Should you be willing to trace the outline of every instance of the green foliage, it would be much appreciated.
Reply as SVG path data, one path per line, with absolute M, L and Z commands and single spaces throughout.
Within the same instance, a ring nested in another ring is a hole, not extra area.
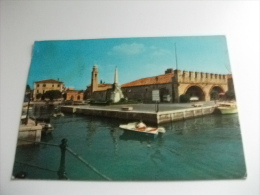
M 211 99 L 216 100 L 218 99 L 218 92 L 213 90 L 210 95 Z
M 44 100 L 46 98 L 47 98 L 51 100 L 51 101 L 55 99 L 61 98 L 62 96 L 61 92 L 58 90 L 49 90 L 51 91 L 46 91 L 43 95 Z
M 236 99 L 235 92 L 234 90 L 229 90 L 231 91 L 227 91 L 225 94 L 226 98 L 230 100 L 235 100 Z
M 186 94 L 182 94 L 181 96 L 180 94 L 180 102 L 182 103 L 186 103 L 190 101 L 190 95 Z
M 122 98 L 121 97 L 120 102 L 125 103 L 123 102 L 127 102 L 127 98 Z
M 41 93 L 37 93 L 39 94 L 36 94 L 36 99 L 41 99 L 42 98 L 42 94 Z
M 26 91 L 30 91 L 31 89 L 29 85 L 27 83 L 26 87 Z
M 137 99 L 138 104 L 139 103 L 142 103 L 142 99 Z

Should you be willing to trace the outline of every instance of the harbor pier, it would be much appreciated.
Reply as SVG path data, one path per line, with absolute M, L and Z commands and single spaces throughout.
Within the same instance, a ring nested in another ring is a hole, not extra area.
M 154 124 L 160 124 L 174 121 L 183 120 L 189 118 L 193 118 L 205 115 L 212 114 L 215 110 L 215 104 L 209 103 L 195 108 L 192 104 L 161 104 L 158 112 L 154 109 L 156 105 L 150 104 L 123 105 L 101 106 L 92 106 L 88 105 L 78 106 L 64 106 L 60 108 L 63 113 L 71 113 L 87 115 L 103 117 L 107 117 L 120 119 L 132 121 L 135 120 L 141 120 L 147 123 Z M 131 109 L 126 109 L 128 107 Z
M 25 141 L 21 141 L 24 140 L 22 139 L 36 142 L 40 142 L 41 140 L 42 126 L 38 124 L 35 124 L 35 121 L 34 121 L 29 118 L 28 120 L 28 124 L 20 124 L 18 135 L 18 141 L 17 145 L 21 145 L 34 144 L 31 142 Z

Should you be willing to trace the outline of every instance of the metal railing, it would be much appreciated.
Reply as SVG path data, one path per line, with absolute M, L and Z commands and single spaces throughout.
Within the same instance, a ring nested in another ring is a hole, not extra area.
M 69 179 L 66 173 L 66 151 L 67 151 L 78 160 L 88 167 L 97 174 L 106 180 L 110 180 L 112 179 L 108 177 L 102 173 L 92 165 L 86 160 L 76 153 L 70 148 L 69 148 L 67 144 L 68 140 L 64 138 L 61 140 L 61 144 L 54 144 L 43 142 L 39 142 L 23 139 L 18 139 L 18 141 L 30 142 L 33 143 L 37 144 L 46 145 L 54 147 L 59 147 L 60 149 L 61 154 L 60 157 L 60 162 L 58 170 L 53 170 L 45 168 L 39 166 L 26 163 L 18 161 L 15 160 L 15 163 L 17 163 L 40 169 L 49 171 L 53 172 L 57 172 L 58 178 L 58 179 L 63 180 L 67 180 Z

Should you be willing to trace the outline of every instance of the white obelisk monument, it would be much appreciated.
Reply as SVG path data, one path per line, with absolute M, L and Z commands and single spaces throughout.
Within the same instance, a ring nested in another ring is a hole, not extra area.
M 115 70 L 114 79 L 113 90 L 111 94 L 110 101 L 111 99 L 113 103 L 116 103 L 120 101 L 122 97 L 123 99 L 124 97 L 124 96 L 121 90 L 121 87 L 118 82 L 118 72 L 116 67 Z

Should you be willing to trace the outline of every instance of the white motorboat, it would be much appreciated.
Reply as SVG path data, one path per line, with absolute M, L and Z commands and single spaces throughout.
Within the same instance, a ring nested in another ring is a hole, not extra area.
M 232 102 L 221 102 L 223 103 L 219 103 L 217 107 L 217 108 L 221 113 L 222 114 L 233 114 L 238 113 L 237 107 L 236 103 Z
M 165 133 L 165 128 L 161 127 L 148 127 L 142 122 L 132 122 L 134 123 L 123 124 L 119 126 L 121 128 L 125 130 L 129 130 L 130 131 L 143 133 L 152 134 Z

